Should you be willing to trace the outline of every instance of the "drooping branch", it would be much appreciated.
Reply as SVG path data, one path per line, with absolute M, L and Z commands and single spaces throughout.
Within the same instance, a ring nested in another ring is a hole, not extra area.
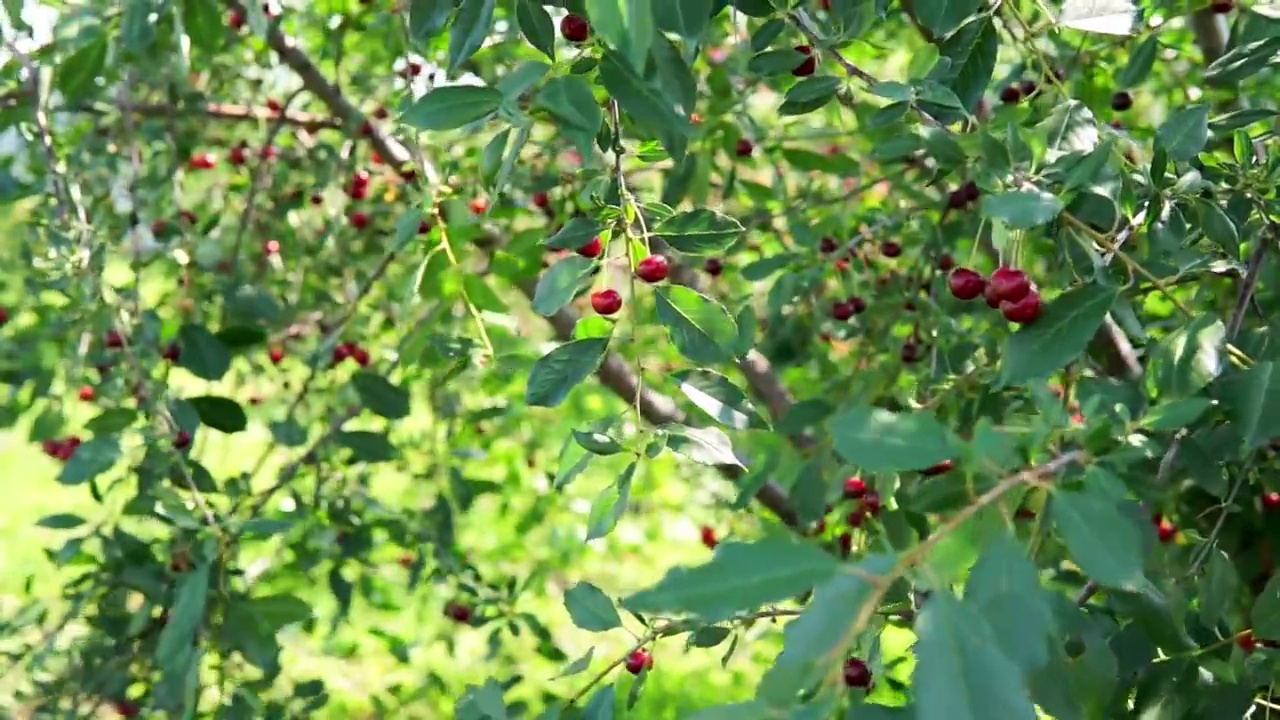
M 304 87 L 317 98 L 336 116 L 344 119 L 349 127 L 361 127 L 368 119 L 344 94 L 338 86 L 329 81 L 311 59 L 277 28 L 271 28 L 266 35 L 267 44 L 283 62 L 298 75 Z M 642 415 L 648 422 L 658 425 L 684 422 L 686 418 L 674 399 L 649 388 L 641 388 L 640 379 L 624 359 L 609 352 L 595 374 L 601 383 L 627 402 L 636 401 Z M 800 521 L 785 490 L 770 480 L 756 492 L 756 498 L 783 522 L 790 526 L 798 526 Z M 405 145 L 373 126 L 369 128 L 368 139 L 380 156 L 397 165 L 413 161 L 413 155 Z M 578 319 L 575 311 L 566 308 L 553 315 L 549 321 L 561 340 L 570 339 Z M 742 468 L 735 466 L 722 466 L 717 469 L 729 479 L 736 480 L 743 476 Z M 537 285 L 527 282 L 520 285 L 522 292 L 531 298 Z M 423 158 L 424 174 L 429 180 L 437 175 Z M 228 7 L 243 11 L 238 2 L 228 1 Z

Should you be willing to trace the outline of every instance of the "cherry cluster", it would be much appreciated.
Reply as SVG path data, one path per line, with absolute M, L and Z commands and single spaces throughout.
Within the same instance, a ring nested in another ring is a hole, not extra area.
M 948 278 L 948 286 L 952 295 L 958 299 L 966 301 L 982 296 L 990 308 L 999 310 L 1006 320 L 1023 325 L 1034 323 L 1042 312 L 1042 303 L 1037 289 L 1023 270 L 1002 266 L 992 273 L 988 280 L 975 270 L 961 267 L 954 270 Z
M 63 461 L 68 461 L 82 443 L 82 438 L 73 435 L 60 439 L 52 439 L 43 441 L 42 448 L 45 454 L 55 459 Z

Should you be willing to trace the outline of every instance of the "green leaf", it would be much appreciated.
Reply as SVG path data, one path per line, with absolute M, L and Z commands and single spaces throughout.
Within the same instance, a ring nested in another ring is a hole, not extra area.
M 400 118 L 406 125 L 423 130 L 444 130 L 455 129 L 487 117 L 496 112 L 503 100 L 503 94 L 495 88 L 465 85 L 436 87 L 404 109 Z
M 1197 393 L 1220 375 L 1225 367 L 1225 356 L 1223 352 L 1226 331 L 1225 324 L 1213 314 L 1204 314 L 1192 320 L 1186 325 L 1175 330 L 1162 339 L 1150 355 L 1149 367 L 1160 394 L 1166 397 L 1184 397 Z
M 379 416 L 389 419 L 402 419 L 409 416 L 411 407 L 409 392 L 381 375 L 366 370 L 362 370 L 352 375 L 351 382 L 364 407 Z
M 1167 432 L 1176 431 L 1190 425 L 1198 419 L 1212 406 L 1212 402 L 1209 398 L 1201 397 L 1188 397 L 1158 404 L 1149 410 L 1141 419 L 1140 426 L 1159 432 Z
M 785 116 L 803 115 L 819 109 L 829 103 L 835 96 L 842 83 L 841 79 L 830 76 L 814 76 L 799 81 L 788 90 L 778 112 Z
M 87 521 L 82 517 L 78 515 L 67 513 L 58 513 L 43 517 L 36 523 L 39 527 L 51 529 L 63 530 L 70 529 L 84 525 Z
M 1157 137 L 1172 160 L 1179 161 L 1187 161 L 1197 156 L 1205 147 L 1209 134 L 1208 122 L 1209 108 L 1208 104 L 1196 104 L 1175 109 L 1157 131 Z
M 1253 367 L 1226 375 L 1216 384 L 1218 396 L 1227 414 L 1243 436 L 1247 449 L 1253 449 L 1265 445 L 1273 438 L 1280 436 L 1280 366 L 1277 362 L 1268 360 L 1256 363 Z
M 806 59 L 806 55 L 791 48 L 772 50 L 754 55 L 748 62 L 747 69 L 748 73 L 765 76 L 771 76 L 789 73 Z
M 1003 388 L 1045 378 L 1079 357 L 1103 322 L 1118 296 L 1117 288 L 1094 285 L 1084 285 L 1067 291 L 1045 306 L 1039 318 L 1032 324 L 1023 326 L 1006 340 L 1001 355 L 999 380 Z
M 605 356 L 609 338 L 585 338 L 564 343 L 535 362 L 529 374 L 525 396 L 527 404 L 537 407 L 555 407 L 565 400 L 572 389 L 596 371 Z
M 1232 561 L 1226 553 L 1219 549 L 1214 549 L 1209 552 L 1203 575 L 1197 580 L 1198 614 L 1205 627 L 1214 627 L 1225 617 L 1239 597 L 1239 579 Z M 1276 605 L 1270 610 L 1273 617 L 1274 631 L 1280 634 L 1280 595 L 1270 601 Z M 1253 619 L 1254 627 L 1257 627 L 1257 619 Z
M 1205 81 L 1212 84 L 1234 84 L 1246 79 L 1269 67 L 1274 63 L 1276 54 L 1280 51 L 1280 36 L 1272 36 L 1264 39 L 1244 44 L 1234 48 L 1212 63 L 1205 71 Z
M 1089 578 L 1104 587 L 1128 590 L 1138 590 L 1144 585 L 1142 536 L 1132 519 L 1121 512 L 1115 501 L 1107 494 L 1093 485 L 1087 485 L 1081 490 L 1055 490 L 1049 505 L 1050 515 L 1074 561 Z
M 497 0 L 462 0 L 450 32 L 448 47 L 448 70 L 451 75 L 481 47 L 490 32 Z
M 576 217 L 571 219 L 554 235 L 546 240 L 545 245 L 551 249 L 567 249 L 576 250 L 587 244 L 590 240 L 600 234 L 604 228 L 599 222 L 587 217 Z
M 745 393 L 724 376 L 711 370 L 695 369 L 679 371 L 671 377 L 678 384 L 681 392 L 701 410 L 722 425 L 736 430 L 755 429 L 768 429 L 770 425 L 749 400 Z
M 931 596 L 916 621 L 915 630 L 919 637 L 915 649 L 917 662 L 912 678 L 912 689 L 917 702 L 916 720 L 1036 720 L 1038 714 L 1028 699 L 1019 667 L 1001 652 L 994 632 L 978 612 L 945 591 L 938 591 Z
M 800 615 L 783 629 L 783 649 L 757 686 L 756 700 L 768 706 L 786 708 L 794 704 L 796 688 L 813 686 L 831 672 L 830 658 L 843 655 L 848 649 L 841 646 L 875 588 L 872 579 L 886 575 L 894 566 L 894 558 L 886 555 L 871 555 L 856 565 L 857 572 L 842 572 L 816 586 L 812 597 Z
M 1132 34 L 1139 19 L 1139 10 L 1131 0 L 1065 0 L 1058 18 L 1058 23 L 1064 27 L 1090 32 L 1105 34 L 1126 36 Z
M 156 663 L 163 668 L 169 668 L 192 647 L 197 631 L 202 624 L 209 594 L 210 566 L 207 562 L 200 562 L 191 570 L 180 575 L 177 580 L 173 603 L 170 608 L 168 621 L 160 632 L 155 651 Z
M 546 317 L 553 315 L 571 302 L 577 294 L 590 285 L 595 262 L 591 259 L 576 255 L 572 255 L 559 260 L 544 271 L 537 284 L 532 304 L 534 311 Z
M 664 35 L 659 34 L 652 49 L 652 58 L 657 74 L 656 79 L 665 96 L 674 104 L 676 113 L 682 116 L 689 115 L 695 107 L 698 95 L 698 85 L 693 73 L 678 47 Z M 661 152 L 660 146 L 653 149 Z
M 626 468 L 616 483 L 612 484 L 599 493 L 593 502 L 588 515 L 587 541 L 603 537 L 612 532 L 629 504 L 630 488 L 638 466 L 637 462 L 633 461 Z
M 683 716 L 680 720 L 769 720 L 773 715 L 765 705 L 757 701 L 748 701 L 715 706 L 701 709 L 691 715 Z
M 524 36 L 534 48 L 541 52 L 554 62 L 555 58 L 555 29 L 552 19 L 540 0 L 516 0 L 516 14 L 517 22 Z
M 194 46 L 206 52 L 216 51 L 225 36 L 224 23 L 219 4 L 214 0 L 183 0 L 180 4 L 183 28 Z
M 248 419 L 244 410 L 238 402 L 229 398 L 219 396 L 205 395 L 186 399 L 195 408 L 202 424 L 225 433 L 230 434 L 244 431 L 247 427 Z
M 734 218 L 709 209 L 698 209 L 674 215 L 663 220 L 653 230 L 654 234 L 661 236 L 672 248 L 684 254 L 701 256 L 719 254 L 731 247 L 746 230 L 739 221 Z
M 415 43 L 424 44 L 431 40 L 443 30 L 452 14 L 456 4 L 454 0 L 411 0 L 409 7 L 409 36 Z
M 634 70 L 642 71 L 655 34 L 655 19 L 651 0 L 585 0 L 585 8 L 593 29 L 613 48 L 626 58 Z
M 678 567 L 671 569 L 655 586 L 632 595 L 622 604 L 628 609 L 638 612 L 682 613 L 700 617 L 710 622 L 724 619 L 735 613 L 793 597 L 831 578 L 839 567 L 838 560 L 814 545 L 782 537 L 771 537 L 749 543 L 729 542 L 721 544 L 710 562 L 693 568 Z
M 970 17 L 977 13 L 984 4 L 979 0 L 933 0 L 914 2 L 915 16 L 917 21 L 939 38 L 944 37 L 956 30 Z
M 562 124 L 574 129 L 595 134 L 599 129 L 602 119 L 602 111 L 591 89 L 591 84 L 579 76 L 560 76 L 547 81 L 537 96 L 536 103 L 551 114 Z
M 1116 87 L 1123 88 L 1132 88 L 1140 85 L 1150 76 L 1158 52 L 1160 47 L 1158 35 L 1153 33 L 1141 41 L 1130 53 L 1126 66 L 1116 79 Z
M 122 450 L 117 436 L 99 436 L 84 442 L 76 448 L 70 458 L 63 466 L 57 479 L 61 485 L 78 485 L 89 481 L 110 470 L 122 458 Z
M 675 34 L 693 43 L 698 43 L 709 24 L 712 16 L 712 0 L 653 0 L 653 12 L 659 29 Z
M 182 350 L 178 364 L 200 378 L 209 381 L 219 381 L 230 368 L 232 357 L 230 350 L 203 325 L 186 324 L 179 329 L 178 340 Z
M 243 603 L 243 608 L 256 619 L 260 626 L 273 633 L 289 625 L 305 622 L 313 616 L 312 608 L 308 603 L 295 595 L 284 593 L 276 593 L 250 598 Z
M 102 73 L 105 67 L 108 53 L 108 38 L 94 32 L 93 37 L 57 65 L 53 75 L 56 89 L 70 100 L 75 101 L 91 93 L 95 86 L 95 81 Z
M 831 418 L 827 423 L 836 452 L 845 460 L 866 472 L 897 472 L 923 469 L 954 456 L 955 449 L 946 430 L 933 415 L 927 412 L 913 412 L 895 413 L 882 409 L 868 406 L 853 406 Z
M 964 591 L 965 602 L 986 619 L 996 638 L 999 649 L 1029 675 L 1050 662 L 1049 639 L 1055 635 L 1056 625 L 1046 594 L 1040 584 L 1038 571 L 1019 544 L 1010 536 L 1003 534 L 982 553 L 970 572 Z
M 575 626 L 593 632 L 601 632 L 621 627 L 622 623 L 613 602 L 605 593 L 595 586 L 586 582 L 581 582 L 564 593 L 565 606 Z
M 385 433 L 370 431 L 344 431 L 334 435 L 334 443 L 339 447 L 345 448 L 351 451 L 353 461 L 375 463 L 392 461 L 398 456 L 398 452 Z
M 1273 574 L 1254 604 L 1250 616 L 1253 631 L 1258 638 L 1271 640 L 1280 638 L 1280 575 Z
M 1059 215 L 1064 206 L 1062 201 L 1050 193 L 1037 190 L 1018 190 L 983 197 L 981 208 L 982 216 L 1003 221 L 1009 227 L 1017 229 L 1031 229 L 1051 222 Z
M 581 673 L 588 669 L 593 658 L 594 652 L 594 647 L 588 648 L 587 652 L 564 668 L 556 678 L 570 677 Z
M 999 50 L 999 39 L 993 22 L 987 17 L 967 24 L 944 41 L 939 47 L 940 55 L 939 62 L 927 79 L 941 83 L 953 91 L 966 109 L 973 109 L 989 86 L 994 71 Z M 918 0 L 916 4 L 924 4 Z
M 672 343 L 681 354 L 695 363 L 709 364 L 730 361 L 737 338 L 737 327 L 733 318 L 725 308 L 715 301 L 690 288 L 677 285 L 659 287 L 655 294 L 657 318 L 667 329 Z
M 667 433 L 667 445 L 672 451 L 700 464 L 712 466 L 742 466 L 732 449 L 731 439 L 719 428 L 695 428 L 676 425 L 665 426 Z
M 96 417 L 86 422 L 85 429 L 97 436 L 119 433 L 133 425 L 140 416 L 136 410 L 129 408 L 109 408 Z
M 688 118 L 679 114 L 659 88 L 643 78 L 611 52 L 605 52 L 599 64 L 599 79 L 610 95 L 617 100 L 620 108 L 641 127 L 656 135 L 673 160 L 682 160 L 686 152 L 690 127 Z

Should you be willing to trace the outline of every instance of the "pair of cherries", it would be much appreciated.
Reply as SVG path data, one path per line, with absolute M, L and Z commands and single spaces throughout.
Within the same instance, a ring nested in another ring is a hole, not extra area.
M 1000 310 L 1007 321 L 1025 325 L 1033 323 L 1041 315 L 1042 303 L 1037 290 L 1027 275 L 1021 270 L 1002 266 L 992 273 L 991 278 L 985 278 L 979 273 L 969 268 L 956 268 L 948 278 L 948 288 L 955 298 L 967 301 L 982 296 L 989 307 Z

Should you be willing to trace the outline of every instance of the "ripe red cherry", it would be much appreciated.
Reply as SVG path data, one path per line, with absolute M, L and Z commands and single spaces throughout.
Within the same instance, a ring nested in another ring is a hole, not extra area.
M 1235 6 L 1234 0 L 1214 0 L 1210 4 L 1210 11 L 1217 14 L 1224 14 L 1232 12 Z
M 584 18 L 578 15 L 570 13 L 563 18 L 560 23 L 560 30 L 563 37 L 569 42 L 578 43 L 584 42 L 589 38 L 591 29 L 588 21 Z
M 1251 629 L 1247 629 L 1236 635 L 1236 644 L 1247 654 L 1251 654 L 1256 650 L 1258 643 Z
M 666 257 L 659 254 L 655 254 L 647 257 L 640 261 L 636 268 L 636 275 L 645 282 L 654 283 L 660 282 L 667 278 L 669 270 L 669 263 Z
M 9 318 L 9 314 L 7 308 L 0 306 L 0 327 L 2 327 L 8 322 Z
M 282 109 L 282 105 L 277 99 L 271 98 L 266 101 L 266 105 L 268 109 L 272 112 L 279 113 Z
M 853 528 L 856 528 L 861 526 L 865 520 L 867 512 L 860 507 L 848 513 L 846 517 L 846 521 L 849 526 Z
M 351 357 L 362 367 L 367 367 L 371 361 L 371 357 L 367 350 L 362 347 L 357 346 L 352 348 Z
M 616 313 L 621 309 L 623 302 L 621 295 L 615 290 L 611 289 L 606 289 L 592 293 L 590 300 L 592 307 L 598 314 L 606 316 L 612 315 Z
M 900 352 L 900 358 L 904 363 L 911 364 L 920 360 L 923 356 L 922 350 L 919 344 L 913 340 L 908 339 L 902 346 Z
M 487 199 L 478 197 L 479 198 L 474 198 L 470 201 L 469 206 L 472 213 L 478 215 L 483 214 L 488 208 L 488 203 Z
M 232 29 L 237 30 L 241 29 L 245 23 L 245 18 L 243 13 L 237 9 L 231 9 L 227 15 L 227 20 L 228 24 Z
M 902 247 L 899 243 L 892 241 L 883 241 L 880 246 L 881 253 L 886 257 L 893 258 L 899 257 L 902 252 Z
M 214 168 L 217 163 L 217 156 L 210 152 L 193 154 L 190 158 L 188 164 L 189 169 L 196 170 L 205 170 Z
M 229 161 L 232 165 L 239 166 L 246 164 L 248 150 L 246 145 L 242 143 L 231 150 L 228 156 Z
M 162 352 L 162 358 L 167 361 L 176 362 L 181 358 L 181 346 L 175 341 L 168 343 Z
M 1022 93 L 1018 84 L 1013 84 L 1003 87 L 999 96 L 1002 103 L 1009 104 L 1017 104 L 1022 98 Z
M 445 615 L 449 618 L 461 624 L 468 624 L 472 617 L 472 611 L 467 605 L 454 601 L 450 601 L 446 606 L 445 611 Z
M 1039 91 L 1039 86 L 1036 81 L 1029 79 L 1021 81 L 1018 85 L 1020 95 L 1026 98 L 1030 98 Z
M 272 239 L 265 242 L 263 248 L 265 254 L 270 255 L 275 255 L 279 253 L 280 245 L 277 240 Z
M 831 309 L 831 316 L 836 320 L 842 322 L 849 320 L 855 315 L 854 306 L 848 301 L 842 300 L 833 302 Z
M 384 106 L 378 106 L 372 114 L 375 119 L 384 120 L 389 118 L 389 113 L 388 109 Z
M 1114 111 L 1121 112 L 1129 110 L 1133 105 L 1133 96 L 1127 91 L 1119 91 L 1114 93 L 1111 99 L 1111 106 Z
M 350 224 L 357 230 L 362 230 L 368 227 L 370 223 L 370 217 L 367 213 L 360 211 L 350 213 L 349 220 Z
M 742 158 L 748 157 L 752 155 L 754 148 L 753 144 L 749 139 L 741 138 L 736 141 L 735 148 L 735 153 L 737 157 Z
M 533 194 L 532 199 L 532 203 L 539 208 L 545 208 L 549 203 L 548 193 L 539 191 Z
M 863 498 L 867 492 L 867 487 L 865 481 L 859 477 L 854 476 L 845 479 L 843 485 L 842 490 L 843 498 L 851 500 L 855 500 Z
M 838 249 L 838 243 L 835 238 L 827 236 L 820 239 L 819 249 L 822 254 L 830 254 L 834 252 Z
M 110 349 L 121 349 L 124 345 L 124 339 L 122 335 L 119 331 L 113 329 L 108 331 L 105 336 L 105 346 Z
M 872 490 L 867 492 L 861 500 L 860 507 L 866 514 L 876 518 L 882 509 L 882 501 L 880 496 L 877 491 Z
M 700 538 L 703 545 L 710 549 L 714 550 L 719 541 L 713 528 L 709 526 L 702 526 L 700 530 Z
M 124 699 L 113 701 L 112 705 L 114 710 L 120 717 L 127 718 L 134 718 L 138 717 L 140 713 L 140 709 L 137 703 Z
M 650 652 L 642 648 L 635 650 L 628 655 L 625 662 L 625 667 L 628 672 L 634 675 L 638 675 L 646 669 L 653 667 L 654 662 L 653 657 Z
M 1040 298 L 1037 292 L 1033 291 L 1015 302 L 1005 301 L 1000 302 L 1000 310 L 1005 319 L 1011 322 L 1025 325 L 1033 323 L 1041 315 L 1042 306 Z
M 976 271 L 966 268 L 956 268 L 948 278 L 948 287 L 952 295 L 958 299 L 966 301 L 977 298 L 987 287 L 986 280 Z
M 848 301 L 852 307 L 855 315 L 860 314 L 866 310 L 867 304 L 865 300 L 857 295 L 848 299 Z
M 1280 509 L 1280 492 L 1274 491 L 1268 491 L 1262 497 L 1262 504 L 1264 509 L 1273 511 L 1279 509 Z
M 596 236 L 575 251 L 583 257 L 590 258 L 595 258 L 600 256 L 603 251 L 603 246 L 600 236 Z
M 713 277 L 717 277 L 723 273 L 723 262 L 717 258 L 709 258 L 704 263 L 704 272 Z
M 946 459 L 928 467 L 920 471 L 923 476 L 930 477 L 940 475 L 949 472 L 954 468 L 954 462 L 950 459 Z
M 872 679 L 872 674 L 869 668 L 864 661 L 856 657 L 850 657 L 844 662 L 843 669 L 843 676 L 845 684 L 849 687 L 854 688 L 867 688 L 871 685 Z
M 852 534 L 846 530 L 837 537 L 838 548 L 842 557 L 847 557 L 851 554 L 853 542 Z
M 421 74 L 423 67 L 421 63 L 414 61 L 409 61 L 403 69 L 403 74 L 406 79 L 416 77 Z
M 1169 543 L 1176 537 L 1177 531 L 1176 525 L 1164 517 L 1158 515 L 1154 518 L 1157 528 L 1157 536 L 1160 543 Z
M 996 297 L 1001 301 L 1015 302 L 1022 299 L 1032 291 L 1031 281 L 1023 271 L 1013 268 L 1002 266 L 993 273 L 988 283 Z
M 806 56 L 792 71 L 792 74 L 797 77 L 806 77 L 811 75 L 816 71 L 817 61 L 812 52 L 812 48 L 807 45 L 800 45 L 793 48 L 798 52 Z
M 360 187 L 367 186 L 371 180 L 371 174 L 366 170 L 359 170 L 352 175 L 351 183 L 353 187 Z
M 270 348 L 268 356 L 272 364 L 277 365 L 281 362 L 285 356 L 285 351 L 279 346 Z
M 185 430 L 179 430 L 175 436 L 173 442 L 173 447 L 176 449 L 181 450 L 190 446 L 192 439 L 191 434 Z
M 938 270 L 945 272 L 949 272 L 953 269 L 955 265 L 953 256 L 948 253 L 943 253 L 938 258 L 936 266 Z
M 267 145 L 259 150 L 259 157 L 263 160 L 269 161 L 275 158 L 277 154 L 277 148 L 273 145 Z
M 79 399 L 86 402 L 94 400 L 95 395 L 95 390 L 92 386 L 84 385 L 79 388 L 78 393 Z

